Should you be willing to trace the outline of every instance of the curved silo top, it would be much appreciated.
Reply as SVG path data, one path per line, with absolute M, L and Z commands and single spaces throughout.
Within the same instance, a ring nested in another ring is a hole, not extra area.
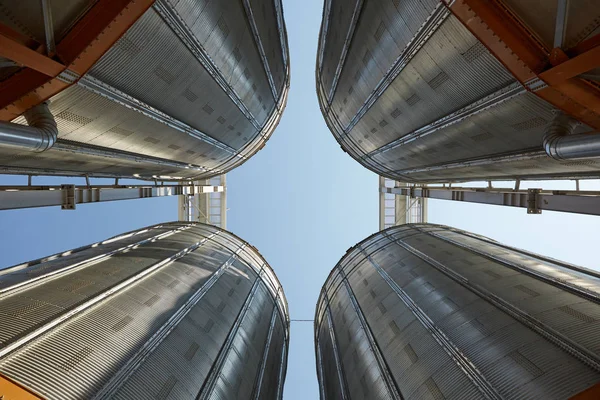
M 599 273 L 503 245 L 490 239 L 446 226 L 429 224 L 410 224 L 390 228 L 372 235 L 349 250 L 332 271 L 322 289 L 317 305 L 315 319 L 315 343 L 321 399 L 413 399 L 420 398 L 451 399 L 596 398 L 600 392 L 600 279 Z
M 0 167 L 9 172 L 60 174 L 86 174 L 92 176 L 132 176 L 144 178 L 206 178 L 224 173 L 240 165 L 262 148 L 276 127 L 286 104 L 289 85 L 289 55 L 281 1 L 254 0 L 201 2 L 196 0 L 145 0 L 117 2 L 108 0 L 96 2 L 49 2 L 56 49 L 52 60 L 57 76 L 36 71 L 37 64 L 20 66 L 5 61 L 0 68 L 0 78 L 7 89 L 0 100 L 0 120 L 26 124 L 22 112 L 47 98 L 58 127 L 58 140 L 54 146 L 44 152 L 34 153 L 0 148 Z M 0 23 L 6 25 L 22 43 L 14 42 L 27 49 L 46 42 L 40 1 L 25 0 L 7 4 L 0 15 Z
M 505 53 L 511 55 L 498 32 L 509 23 L 545 32 L 555 27 L 557 9 L 554 1 L 539 7 L 537 1 L 495 1 L 463 0 L 454 2 L 412 0 L 388 2 L 325 0 L 316 67 L 317 93 L 324 118 L 342 149 L 366 167 L 380 175 L 403 182 L 437 182 L 486 179 L 581 177 L 598 176 L 599 164 L 594 160 L 556 160 L 547 155 L 544 146 L 544 136 L 559 109 L 582 122 L 572 133 L 587 133 L 600 130 L 600 119 L 595 99 L 599 96 L 597 76 L 592 73 L 574 78 L 577 90 L 560 86 L 550 79 L 546 64 L 551 67 L 551 46 L 544 41 L 537 42 L 546 61 L 539 70 L 529 71 L 522 59 L 510 64 L 502 57 Z M 579 45 L 593 39 L 600 11 L 592 2 L 570 3 L 564 50 L 574 58 Z M 485 16 L 503 13 L 511 14 L 486 31 Z M 587 99 L 574 105 L 571 95 Z M 549 8 L 537 16 L 536 8 Z M 487 8 L 503 8 L 493 14 Z M 519 74 L 517 64 L 527 73 Z
M 235 235 L 210 225 L 191 223 L 164 223 L 128 233 L 94 244 L 19 265 L 0 271 L 0 387 L 5 388 L 5 382 L 14 382 L 9 388 L 19 387 L 33 398 L 56 399 L 121 399 L 154 398 L 203 399 L 218 396 L 229 399 L 240 398 L 281 399 L 286 370 L 289 339 L 289 316 L 285 296 L 273 271 L 256 249 Z

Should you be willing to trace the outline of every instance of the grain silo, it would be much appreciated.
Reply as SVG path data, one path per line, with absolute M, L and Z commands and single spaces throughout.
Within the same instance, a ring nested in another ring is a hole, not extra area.
M 418 183 L 481 180 L 539 179 L 599 177 L 600 165 L 595 159 L 600 156 L 600 5 L 594 0 L 569 1 L 501 0 L 417 0 L 355 1 L 326 0 L 316 65 L 317 95 L 327 124 L 342 148 L 363 165 L 380 175 L 397 181 Z
M 104 241 L 12 267 L 0 271 L 0 388 L 0 394 L 9 399 L 239 399 L 281 399 L 286 372 L 289 337 L 289 317 L 285 296 L 273 271 L 256 249 L 233 234 L 210 225 L 180 222 L 160 224 L 124 234 Z
M 84 175 L 94 177 L 135 177 L 147 179 L 202 179 L 222 174 L 241 164 L 263 147 L 278 123 L 286 103 L 289 81 L 289 58 L 281 1 L 250 0 L 238 1 L 159 0 L 37 1 L 0 1 L 0 122 L 0 172 L 16 174 Z
M 315 342 L 321 399 L 597 399 L 600 393 L 600 273 L 506 246 L 487 238 L 445 226 L 429 224 L 408 224 L 387 229 L 373 235 L 351 248 L 331 272 L 320 294 L 315 317 Z

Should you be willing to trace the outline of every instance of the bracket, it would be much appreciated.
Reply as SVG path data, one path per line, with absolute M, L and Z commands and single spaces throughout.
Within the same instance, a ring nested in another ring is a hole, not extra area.
M 63 195 L 61 209 L 64 210 L 76 210 L 76 202 L 75 193 L 76 189 L 75 185 L 71 184 L 64 184 L 60 186 Z
M 528 189 L 527 196 L 527 213 L 530 214 L 541 214 L 542 212 L 541 208 L 539 206 L 539 195 L 542 189 Z

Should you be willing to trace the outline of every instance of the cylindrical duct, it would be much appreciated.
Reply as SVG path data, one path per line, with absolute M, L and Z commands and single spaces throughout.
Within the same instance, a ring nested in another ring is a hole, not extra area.
M 390 228 L 373 235 L 350 249 L 333 270 L 324 285 L 317 306 L 315 324 L 317 367 L 322 399 L 563 399 L 569 399 L 583 392 L 600 394 L 600 355 L 600 274 L 595 272 L 509 247 L 489 239 L 445 226 L 426 224 L 410 224 Z
M 28 125 L 24 125 L 8 122 L 0 121 L 0 147 L 5 147 L 21 151 L 25 150 L 35 152 L 42 152 L 52 147 L 56 141 L 58 134 L 58 130 L 56 122 L 46 103 L 42 103 L 25 112 L 24 115 Z
M 547 154 L 556 160 L 586 158 L 595 158 L 600 157 L 600 134 L 574 134 L 575 129 L 579 125 L 579 121 L 563 113 L 558 113 L 547 129 L 543 142 L 544 148 Z
M 36 398 L 51 399 L 281 399 L 286 370 L 289 335 L 289 319 L 285 297 L 275 274 L 256 249 L 231 233 L 209 225 L 190 223 L 167 223 L 132 232 L 105 241 L 6 269 L 0 272 L 0 386 L 10 381 Z

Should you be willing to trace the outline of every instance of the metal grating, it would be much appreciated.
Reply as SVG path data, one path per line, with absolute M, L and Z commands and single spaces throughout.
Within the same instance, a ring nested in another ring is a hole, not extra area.
M 110 129 L 109 128 L 109 132 L 112 132 L 124 137 L 130 136 L 130 135 L 134 134 L 134 132 L 130 130 L 117 126 L 114 127 Z
M 81 349 L 71 356 L 65 361 L 63 363 L 59 364 L 59 368 L 64 371 L 68 372 L 75 368 L 78 364 L 82 362 L 87 358 L 93 353 L 93 349 L 86 346 Z
M 487 132 L 485 132 L 469 137 L 475 142 L 483 142 L 494 138 L 494 137 L 491 133 Z
M 509 356 L 520 366 L 531 375 L 535 378 L 543 375 L 543 371 L 518 351 L 513 351 Z
M 200 346 L 196 342 L 192 342 L 186 352 L 184 356 L 186 360 L 191 361 L 197 352 Z
M 431 88 L 436 89 L 439 87 L 449 79 L 449 76 L 443 71 L 442 71 L 433 78 L 428 83 Z
M 82 116 L 66 110 L 55 115 L 56 118 L 62 119 L 71 122 L 82 125 L 86 125 L 92 122 L 94 120 L 93 119 Z
M 516 285 L 515 288 L 528 295 L 532 297 L 536 297 L 540 295 L 540 293 L 539 293 L 534 290 L 523 285 Z
M 421 100 L 419 96 L 415 93 L 414 93 L 406 99 L 406 101 L 409 106 L 413 106 L 415 105 Z
M 477 41 L 475 44 L 468 48 L 468 50 L 463 53 L 462 54 L 462 55 L 467 62 L 471 63 L 477 59 L 478 58 L 487 53 L 487 49 L 485 47 L 481 42 Z
M 385 24 L 382 20 L 377 30 L 374 35 L 376 41 L 380 41 L 383 35 L 386 30 Z
M 163 400 L 168 398 L 177 382 L 177 380 L 174 375 L 170 375 L 166 381 L 163 384 L 160 390 L 156 396 L 156 400 Z
M 540 117 L 536 117 L 529 120 L 519 123 L 511 125 L 512 128 L 518 131 L 524 131 L 529 130 L 540 127 L 546 126 L 549 122 L 545 119 Z
M 589 323 L 593 322 L 596 320 L 594 318 L 579 311 L 569 306 L 562 306 L 557 308 L 560 311 L 570 316 L 580 320 L 581 321 Z
M 117 332 L 121 330 L 127 326 L 127 325 L 133 321 L 133 317 L 132 317 L 128 315 L 124 317 L 119 321 L 110 328 L 114 331 Z
M 433 400 L 444 400 L 445 398 L 439 387 L 432 378 L 430 378 L 424 383 L 427 388 Z
M 154 69 L 155 76 L 156 75 L 157 76 L 166 83 L 168 84 L 172 84 L 175 80 L 175 76 L 163 67 L 159 66 Z
M 193 103 L 194 102 L 198 99 L 198 96 L 194 93 L 188 88 L 186 88 L 183 93 L 183 96 L 188 100 Z
M 404 348 L 404 352 L 405 352 L 409 359 L 413 364 L 418 361 L 418 357 L 412 346 L 409 344 L 407 344 Z

